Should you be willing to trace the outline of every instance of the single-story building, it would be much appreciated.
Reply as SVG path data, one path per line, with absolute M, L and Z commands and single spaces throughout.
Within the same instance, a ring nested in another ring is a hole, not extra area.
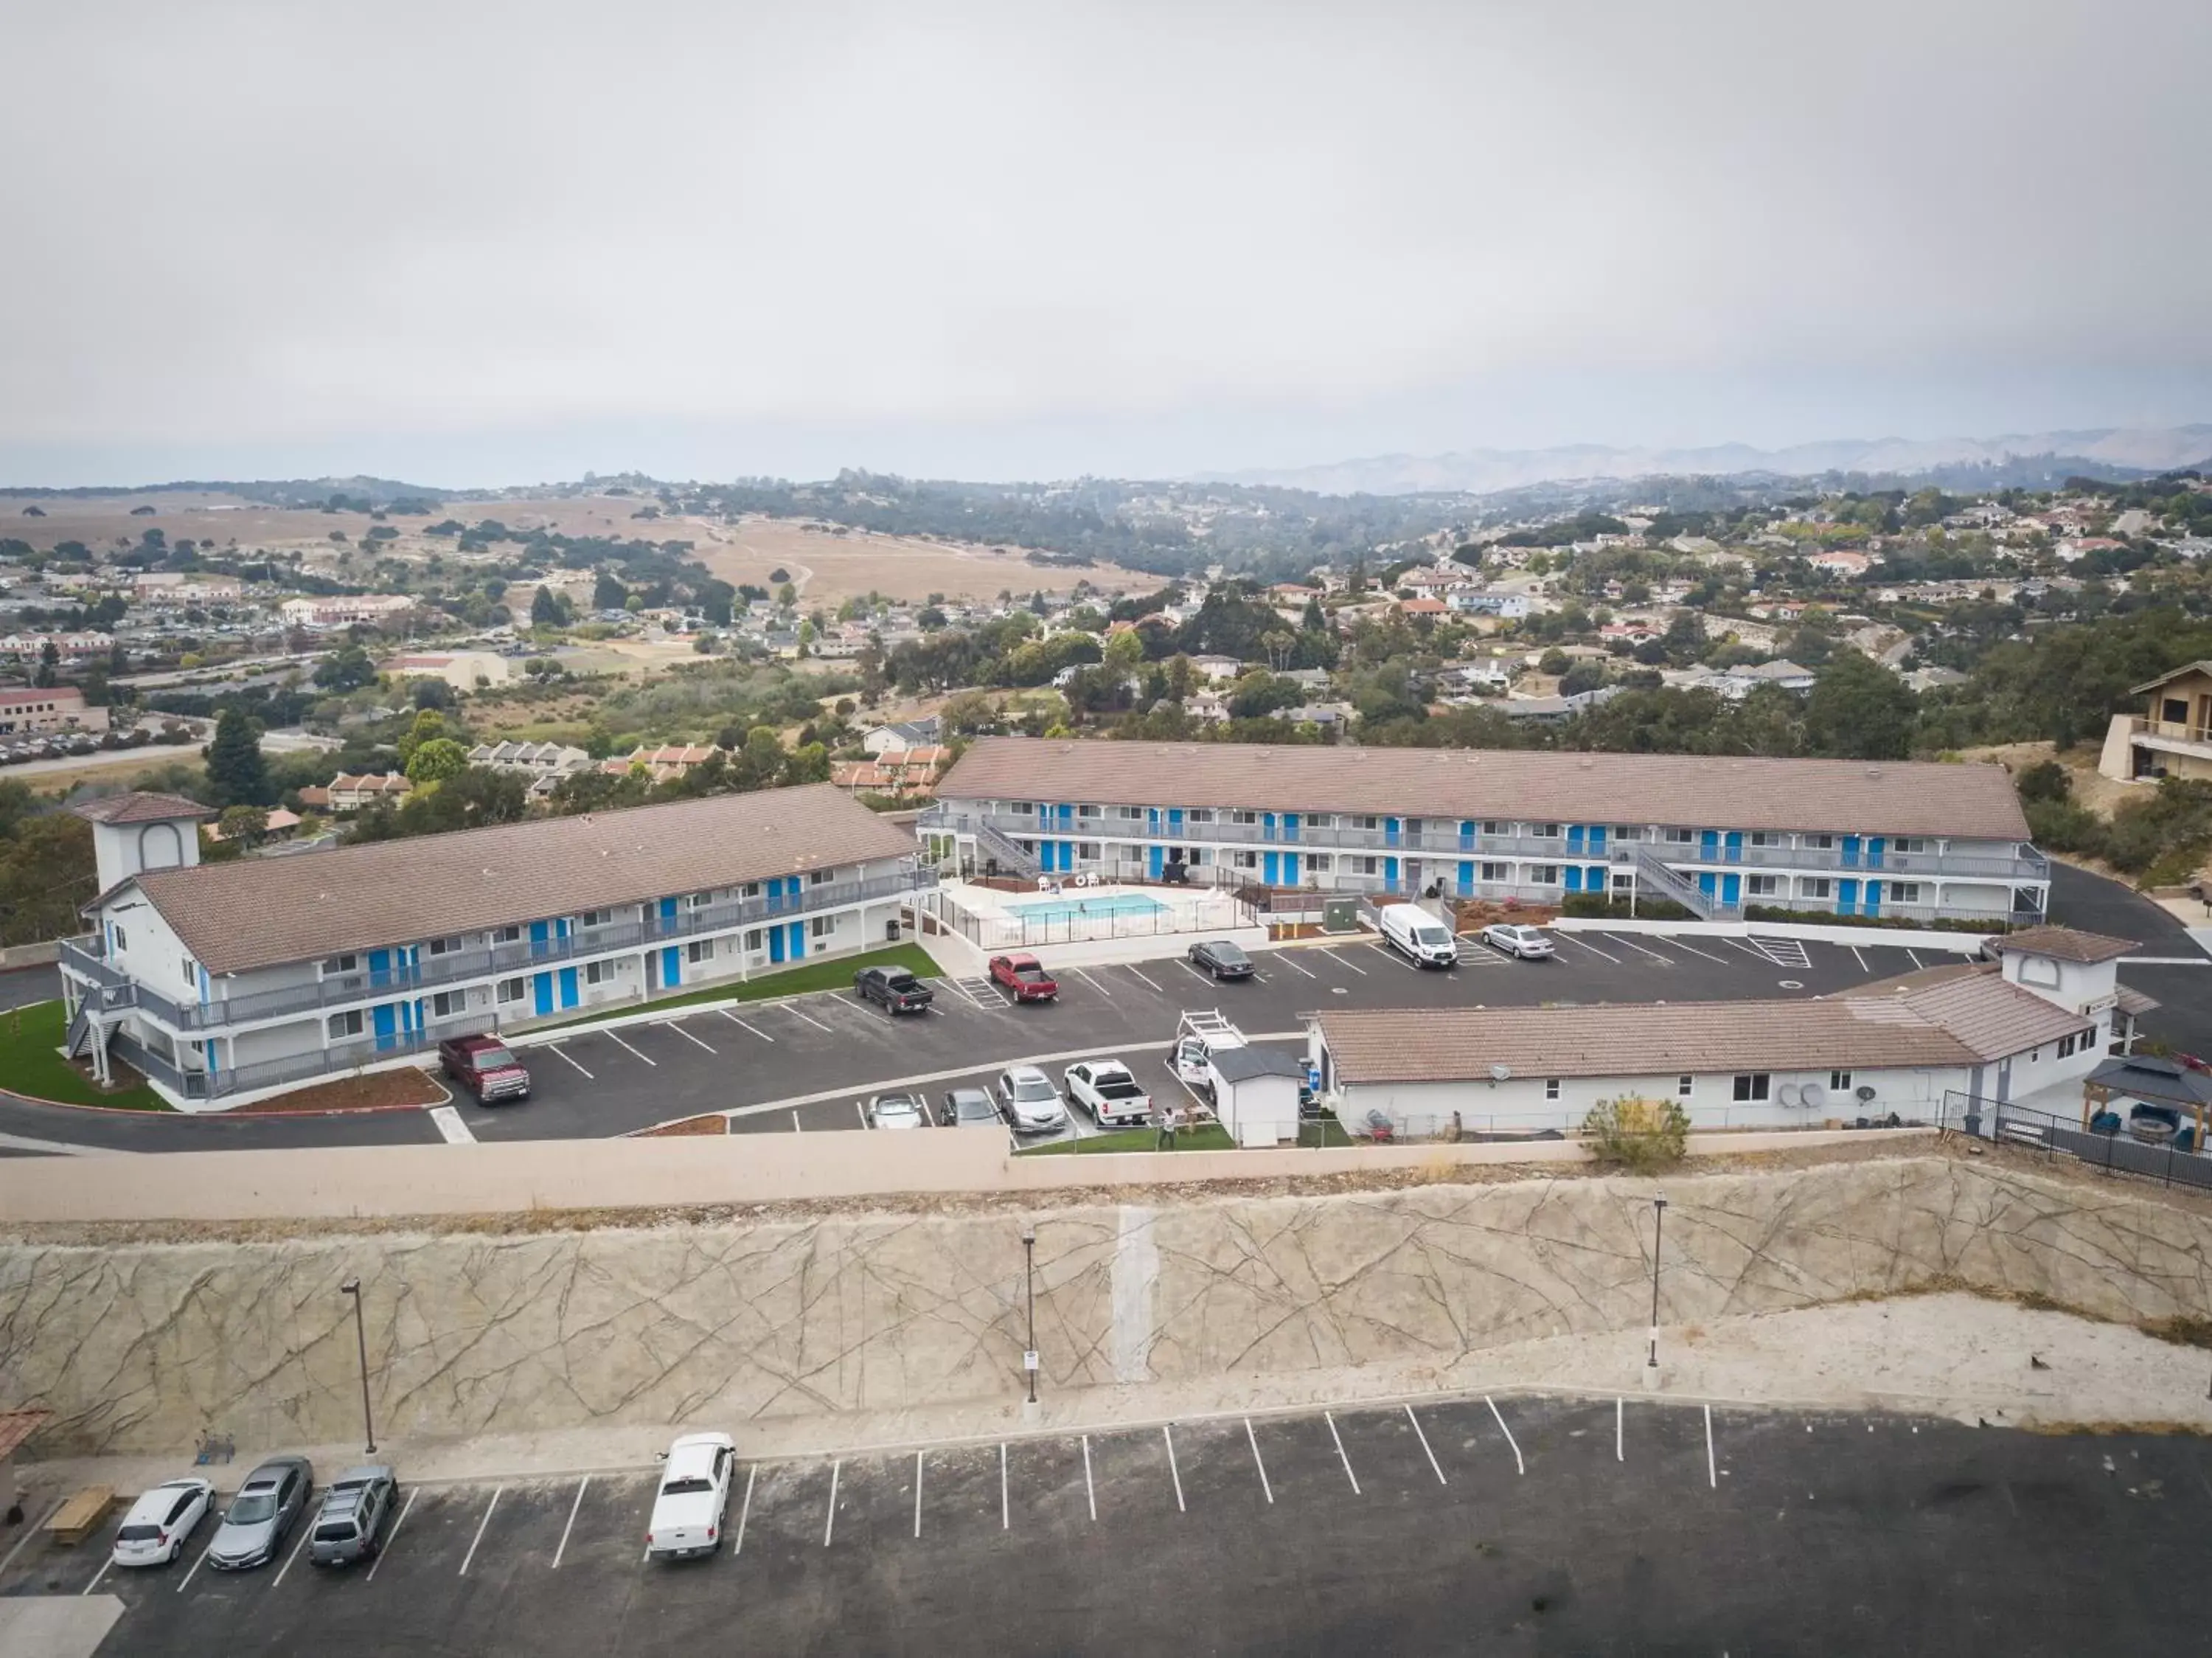
M 68 731 L 105 731 L 110 727 L 107 708 L 87 706 L 82 691 L 71 686 L 0 690 L 0 735 L 20 735 Z
M 1218 1049 L 1209 1058 L 1216 1117 L 1240 1146 L 1269 1146 L 1296 1139 L 1298 1128 L 1298 1088 L 1307 1072 L 1299 1057 L 1283 1049 L 1256 1045 L 1239 1045 Z

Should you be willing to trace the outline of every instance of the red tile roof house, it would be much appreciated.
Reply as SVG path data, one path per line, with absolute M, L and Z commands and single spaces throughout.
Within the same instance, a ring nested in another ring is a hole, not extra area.
M 1397 608 L 1407 616 L 1419 616 L 1443 617 L 1450 614 L 1450 607 L 1445 600 L 1427 597 L 1419 597 L 1398 601 Z

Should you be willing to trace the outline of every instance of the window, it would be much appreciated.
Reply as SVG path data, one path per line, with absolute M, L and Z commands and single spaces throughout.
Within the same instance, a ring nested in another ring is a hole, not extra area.
M 1356 856 L 1350 859 L 1350 866 L 1353 873 L 1360 875 L 1374 875 L 1378 873 L 1381 861 L 1373 856 Z
M 446 937 L 430 940 L 428 946 L 428 954 L 434 957 L 459 952 L 462 941 L 457 937 Z
M 1921 885 L 1916 882 L 1898 882 L 1892 884 L 1889 889 L 1889 897 L 1892 902 L 1902 905 L 1915 905 L 1921 902 Z
M 434 993 L 431 999 L 431 1012 L 434 1018 L 442 1019 L 458 1016 L 466 1011 L 467 999 L 465 990 L 454 990 Z
M 1745 836 L 1747 844 L 1754 847 L 1771 847 L 1778 846 L 1782 844 L 1783 837 L 1771 832 L 1751 832 Z
M 1733 1099 L 1738 1102 L 1765 1101 L 1770 1096 L 1770 1076 L 1765 1073 L 1737 1074 L 1733 1080 Z
M 584 969 L 584 980 L 588 985 L 613 981 L 617 975 L 617 963 L 611 960 L 599 960 L 586 963 Z
M 1317 874 L 1332 872 L 1333 868 L 1333 858 L 1331 854 L 1323 852 L 1308 854 L 1307 865 L 1310 872 Z
M 494 946 L 519 942 L 522 936 L 520 926 L 509 925 L 496 929 L 490 936 Z
M 741 898 L 750 899 L 760 897 L 761 887 L 759 881 L 746 882 L 741 888 Z
M 188 987 L 197 987 L 198 982 L 198 967 L 197 963 L 191 958 L 187 957 L 183 959 L 180 965 L 183 980 Z
M 1545 1098 L 1548 1100 L 1558 1100 L 1561 1096 L 1561 1079 L 1555 1077 L 1545 1079 Z
M 1559 838 L 1561 834 L 1561 826 L 1557 821 L 1530 824 L 1529 832 L 1532 837 L 1539 838 Z
M 1231 861 L 1235 867 L 1248 869 L 1258 867 L 1259 856 L 1256 852 L 1247 850 L 1240 850 L 1231 853 Z
M 2062 1059 L 2070 1057 L 2078 1051 L 2082 1045 L 2084 1039 L 2077 1034 L 2069 1034 L 2060 1039 L 2057 1048 L 2057 1058 Z
M 686 945 L 686 959 L 691 965 L 697 966 L 711 961 L 714 952 L 715 945 L 714 940 L 693 940 Z
M 1780 878 L 1773 875 L 1752 875 L 1746 878 L 1748 893 L 1754 897 L 1777 895 L 1780 891 Z
M 358 959 L 355 954 L 345 954 L 329 959 L 323 964 L 323 970 L 325 977 L 356 972 Z M 118 927 L 117 932 L 118 946 L 121 942 L 121 930 Z
M 499 981 L 495 991 L 495 1000 L 501 1004 L 514 1003 L 525 1001 L 526 995 L 526 980 L 519 977 Z
M 1615 873 L 1612 877 L 1613 890 L 1619 893 L 1633 893 L 1636 886 L 1635 877 L 1632 873 Z
M 595 928 L 605 924 L 610 918 L 610 912 L 602 909 L 583 911 L 578 917 L 578 924 L 584 929 Z
M 1806 898 L 1825 899 L 1830 898 L 1832 891 L 1831 880 L 1824 877 L 1805 877 L 1800 881 L 1800 895 Z
M 118 923 L 111 923 L 111 932 L 112 945 L 115 949 L 119 951 L 126 948 L 127 937 L 125 928 Z
M 1259 814 L 1253 810 L 1234 809 L 1228 814 L 1228 821 L 1239 825 L 1256 825 L 1259 820 Z
M 1558 884 L 1559 878 L 1559 867 L 1553 864 L 1538 864 L 1530 866 L 1528 873 L 1530 881 L 1533 884 L 1542 885 Z
M 1367 831 L 1379 830 L 1382 826 L 1381 818 L 1371 814 L 1353 816 L 1349 820 L 1349 826 L 1355 829 Z
M 1923 837 L 1896 837 L 1890 842 L 1890 850 L 1900 854 L 1907 854 L 1924 852 L 1929 849 L 1929 838 Z
M 1317 830 L 1332 829 L 1337 826 L 1334 814 L 1321 813 L 1309 813 L 1303 815 L 1302 821 L 1306 828 Z
M 1828 1086 L 1831 1091 L 1838 1094 L 1850 1092 L 1853 1087 L 1853 1073 L 1849 1070 L 1831 1070 Z
M 1127 821 L 1141 821 L 1145 815 L 1145 808 L 1136 806 L 1123 805 L 1115 808 L 1114 816 L 1120 820 Z
M 1639 843 L 1644 838 L 1644 828 L 1640 825 L 1614 825 L 1609 832 L 1616 842 L 1626 843 Z
M 327 1021 L 328 1033 L 331 1039 L 340 1039 L 362 1035 L 364 1027 L 363 1015 L 359 1009 L 331 1015 Z
M 758 954 L 764 948 L 764 935 L 763 930 L 754 928 L 744 934 L 744 948 L 749 953 Z
M 684 907 L 692 910 L 702 909 L 709 906 L 713 901 L 714 895 L 710 891 L 690 893 L 684 899 Z
M 1502 836 L 1510 832 L 1510 824 L 1505 820 L 1484 820 L 1480 826 L 1480 832 L 1486 836 Z
M 1077 815 L 1079 819 L 1099 819 L 1103 814 L 1103 808 L 1095 804 L 1079 804 L 1077 808 Z
M 1679 1097 L 1687 1098 L 1692 1095 L 1694 1086 L 1694 1077 L 1685 1074 L 1678 1078 L 1677 1090 Z
M 1188 821 L 1193 824 L 1209 823 L 1215 822 L 1216 815 L 1212 808 L 1190 808 L 1186 814 Z
M 1835 836 L 1831 833 L 1810 833 L 1801 837 L 1801 844 L 1805 847 L 1816 850 L 1832 850 L 1835 844 Z
M 1080 859 L 1089 861 L 1099 861 L 1102 856 L 1101 844 L 1094 842 L 1084 842 L 1078 844 L 1078 855 Z
M 1695 831 L 1688 828 L 1670 826 L 1662 831 L 1662 838 L 1664 843 L 1672 845 L 1688 845 L 1693 844 L 1697 838 Z
M 1479 878 L 1483 881 L 1503 883 L 1510 881 L 1511 865 L 1504 862 L 1486 862 L 1480 864 L 1478 870 Z
M 836 917 L 818 915 L 811 918 L 810 936 L 817 941 L 829 937 L 835 930 Z
M 1012 811 L 1017 814 L 1026 815 L 1032 814 L 1036 809 L 1032 802 L 1025 801 L 1010 802 Z
M 829 869 L 822 869 L 809 872 L 807 881 L 809 886 L 818 886 L 829 883 L 833 878 L 835 871 Z

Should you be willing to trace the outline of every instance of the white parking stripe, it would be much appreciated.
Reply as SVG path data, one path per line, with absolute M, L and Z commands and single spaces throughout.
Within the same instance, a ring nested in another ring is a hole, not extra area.
M 1008 1498 L 1007 1460 L 1007 1447 L 1002 1441 L 1000 1447 L 1002 1515 L 1002 1532 L 1010 1529 L 1010 1509 Z
M 205 1562 L 212 1550 L 213 1543 L 212 1536 L 209 1544 L 204 1548 L 202 1552 L 176 1586 L 177 1592 L 181 1594 Z M 0 1561 L 0 1570 L 4 1570 L 5 1563 Z M 57 1504 L 55 1512 L 58 1512 L 60 1504 Z M 374 1564 L 371 1571 L 372 1576 L 374 1570 Z M 9 1558 L 13 1558 L 12 1553 Z
M 1250 1419 L 1248 1416 L 1244 1420 L 1248 1433 L 1248 1439 L 1259 1473 L 1267 1503 L 1272 1506 L 1273 1501 L 1272 1490 L 1256 1441 L 1256 1437 Z
M 1669 946 L 1710 960 L 1727 965 L 1728 959 L 1698 948 L 1676 936 L 1663 936 Z
M 657 1063 L 629 1044 L 617 1033 L 608 1029 L 604 1033 L 617 1045 L 650 1066 L 657 1068 Z
M 921 1534 L 922 1495 L 924 1468 L 924 1452 L 917 1450 L 916 1457 L 914 1522 L 914 1536 L 918 1539 Z
M 1916 970 L 1921 970 L 1925 966 L 1915 951 L 1908 948 L 1905 952 Z
M 663 1021 L 659 1027 L 672 1031 L 711 1053 L 716 1053 L 716 1050 L 693 1033 L 679 1022 L 672 1021 Z
M 419 1488 L 410 1487 L 401 1511 L 379 1549 L 363 1581 L 372 1582 L 384 1558 L 387 1556 L 401 1529 L 419 1493 Z
M 113 1559 L 112 1552 L 107 1560 L 104 1562 L 94 1576 L 83 1590 L 80 1591 L 81 1596 L 88 1596 L 98 1586 L 113 1564 Z
M 272 1591 L 281 1584 L 290 1568 L 305 1548 L 315 1527 L 311 1518 L 302 1514 L 300 1539 L 269 1587 Z
M 1318 977 L 1304 966 L 1300 965 L 1287 954 L 1279 954 L 1271 959 L 1278 965 L 1289 967 L 1310 978 L 1315 978 Z
M 795 1017 L 828 1033 L 836 1034 L 834 1027 L 800 1011 L 794 1007 L 787 1009 Z
M 590 1481 L 586 1475 L 580 1482 L 551 1563 L 552 1569 L 557 1570 L 564 1555 L 566 1546 L 582 1500 Z
M 474 1143 L 477 1139 L 456 1107 L 447 1105 L 429 1107 L 428 1113 L 444 1143 L 450 1144 Z
M 1616 1461 L 1625 1461 L 1624 1423 L 1625 1401 L 1621 1398 L 1616 1397 Z
M 1106 999 L 1112 999 L 1111 993 L 1097 979 L 1079 967 L 1071 970 Z
M 870 1127 L 864 1105 L 859 1101 L 855 1101 L 855 1111 L 860 1121 L 860 1125 L 864 1131 Z
M 1863 955 L 1856 945 L 1846 946 L 1855 956 L 1863 972 L 1870 972 L 1870 969 Z
M 1441 1484 L 1448 1482 L 1421 1426 L 1410 1404 L 1405 1409 L 1425 1453 Z
M 1605 936 L 1608 942 L 1626 947 L 1650 957 L 1663 965 L 1672 965 L 1671 959 L 1649 948 L 1631 937 L 1607 933 Z
M 495 1487 L 469 1548 L 459 1569 L 458 1576 L 465 1576 L 503 1490 L 502 1486 Z
M 1186 960 L 1177 957 L 1176 964 L 1202 983 L 1212 983 L 1207 975 L 1200 972 Z
M 826 1548 L 830 1545 L 834 1531 L 834 1524 L 837 1491 L 842 1465 L 841 1461 L 833 1461 L 832 1480 L 823 1545 Z
M 1360 976 L 1366 976 L 1366 970 L 1363 969 L 1338 955 L 1333 948 L 1322 948 L 1317 953 L 1324 955 L 1338 965 L 1347 968 Z
M 1560 933 L 1555 936 L 1560 942 L 1571 942 L 1578 948 L 1588 950 L 1601 958 L 1618 965 L 1621 959 L 1589 942 L 1585 936 L 1578 933 L 1573 934 Z
M 594 1080 L 592 1073 L 566 1052 L 564 1044 L 545 1044 L 546 1049 L 562 1058 L 589 1080 Z
M 1515 1455 L 1517 1472 L 1525 1476 L 1525 1465 L 1522 1460 L 1521 1453 L 1494 1400 L 1486 1394 L 1486 1400 Z
M 773 1044 L 775 1039 L 726 1009 L 718 1009 L 723 1016 L 762 1040 Z
M 758 1464 L 749 1465 L 746 1489 L 742 1504 L 739 1521 L 733 1542 L 732 1557 L 741 1553 Z
M 27 1529 L 0 1561 L 0 1575 L 3 1575 L 33 1536 L 43 1533 L 46 1526 L 70 1499 L 65 1496 L 57 1501 L 35 1527 Z
M 793 1131 L 798 1132 L 803 1131 L 803 1125 L 800 1119 L 799 1111 L 795 1108 L 791 1111 Z
M 1708 1460 L 1709 1486 L 1717 1490 L 1717 1469 L 1713 1439 L 1711 1406 L 1708 1403 L 1704 1407 L 1704 1417 Z
M 1085 1473 L 1086 1494 L 1091 1520 L 1095 1523 L 1097 1519 L 1095 1490 L 1087 1433 L 1081 1439 Z
M 1331 1412 L 1325 1411 L 1324 1415 L 1355 1496 L 1360 1494 L 1359 1486 Z
M 1128 972 L 1156 992 L 1161 992 L 1161 986 L 1156 983 L 1132 965 L 1123 964 Z
M 1164 1423 L 1163 1429 L 1179 1512 L 1187 1512 L 1170 1425 Z

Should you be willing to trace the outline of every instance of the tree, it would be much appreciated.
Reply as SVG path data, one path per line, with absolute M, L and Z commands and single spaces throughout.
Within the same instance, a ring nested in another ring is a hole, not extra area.
M 248 848 L 256 845 L 267 832 L 269 816 L 267 809 L 258 805 L 240 804 L 228 807 L 219 814 L 218 826 L 223 841 Z
M 1910 755 L 1917 705 L 1914 693 L 1899 678 L 1852 649 L 1838 649 L 1820 672 L 1807 699 L 1804 724 L 1808 748 L 1814 755 L 1864 759 L 1903 759 Z
M 1568 673 L 1572 665 L 1571 660 L 1563 649 L 1554 647 L 1545 651 L 1538 661 L 1538 671 L 1547 675 L 1562 676 Z
M 448 737 L 439 736 L 420 742 L 405 762 L 405 773 L 410 782 L 419 784 L 441 782 L 468 770 L 468 753 L 459 741 Z
M 239 805 L 268 806 L 275 803 L 276 795 L 259 745 L 259 732 L 252 719 L 236 706 L 226 709 L 219 717 L 214 739 L 205 749 L 207 787 L 211 803 L 219 809 Z
M 782 776 L 786 757 L 778 732 L 771 727 L 756 726 L 747 731 L 731 771 L 734 785 L 742 791 L 772 787 Z
M 626 599 L 629 596 L 629 590 L 620 579 L 611 572 L 602 570 L 596 576 L 593 591 L 592 607 L 595 611 L 623 609 Z
M 779 585 L 789 584 L 791 579 L 788 570 L 784 567 L 779 566 L 770 571 L 768 579 L 771 584 Z
M 532 601 L 531 618 L 533 625 L 549 627 L 563 625 L 568 619 L 568 613 L 560 595 L 550 586 L 541 583 L 536 589 Z
M 1588 1112 L 1582 1127 L 1584 1147 L 1595 1161 L 1634 1173 L 1647 1173 L 1679 1164 L 1686 1155 L 1689 1124 L 1687 1114 L 1675 1100 L 1626 1096 L 1600 1102 Z
M 796 587 L 787 580 L 778 586 L 775 595 L 775 602 L 781 607 L 787 609 L 796 606 L 798 596 Z
M 1311 631 L 1325 631 L 1327 625 L 1326 618 L 1317 594 L 1308 599 L 1301 619 L 1301 629 Z
M 442 679 L 425 676 L 416 680 L 411 687 L 410 700 L 417 710 L 452 710 L 457 705 L 458 698 L 451 686 Z
M 426 742 L 445 737 L 447 730 L 442 715 L 435 710 L 424 710 L 417 712 L 409 731 L 401 737 L 396 747 L 403 769 L 408 764 L 416 749 Z
M 1115 635 L 1107 640 L 1103 651 L 1102 659 L 1108 674 L 1117 685 L 1127 680 L 1143 663 L 1146 655 L 1143 643 L 1133 628 Z
M 57 686 L 59 653 L 54 640 L 48 639 L 41 645 L 38 666 L 32 682 L 34 688 L 52 688 Z
M 377 669 L 366 650 L 357 643 L 348 643 L 317 664 L 313 678 L 318 686 L 337 693 L 366 687 L 377 682 Z

